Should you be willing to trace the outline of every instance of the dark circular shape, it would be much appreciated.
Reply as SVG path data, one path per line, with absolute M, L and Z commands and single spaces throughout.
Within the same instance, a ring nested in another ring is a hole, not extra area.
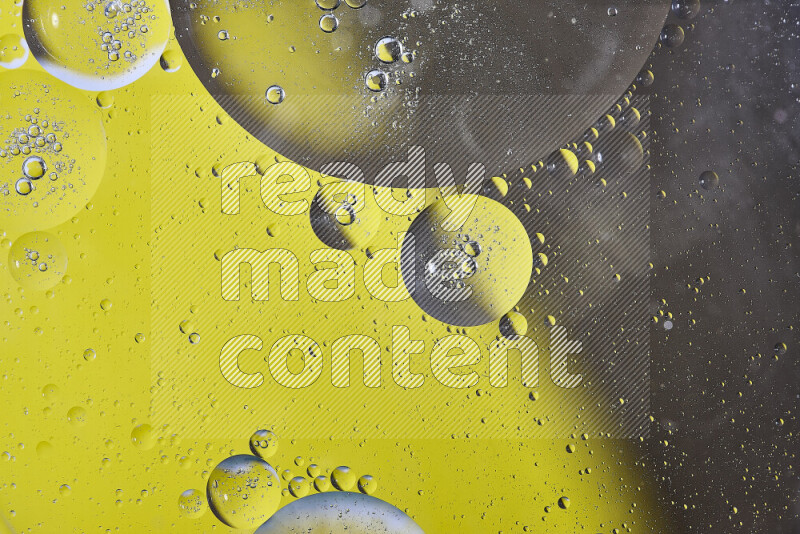
M 660 37 L 660 39 L 663 44 L 668 47 L 673 48 L 679 47 L 684 41 L 685 33 L 682 27 L 676 24 L 669 24 L 663 27 Z
M 718 185 L 719 179 L 718 175 L 712 171 L 704 171 L 699 178 L 699 182 L 702 188 L 706 190 L 710 190 L 714 189 Z
M 541 0 L 534 5 L 515 1 L 462 3 L 456 12 L 447 0 L 411 1 L 370 1 L 360 9 L 348 12 L 335 32 L 327 35 L 319 30 L 319 9 L 314 2 L 281 2 L 267 7 L 228 0 L 206 3 L 171 0 L 176 37 L 197 76 L 225 110 L 252 135 L 282 155 L 315 170 L 336 161 L 358 165 L 366 183 L 379 183 L 377 176 L 389 163 L 406 161 L 411 147 L 424 147 L 427 184 L 433 185 L 433 163 L 448 162 L 457 181 L 463 181 L 470 163 L 483 163 L 489 176 L 526 165 L 581 134 L 618 99 L 640 71 L 660 34 L 671 0 L 616 0 L 617 16 L 609 17 L 607 3 L 578 0 Z M 413 63 L 398 61 L 387 66 L 374 57 L 375 44 L 386 35 L 398 39 L 405 50 L 415 54 Z M 364 82 L 368 72 L 384 66 L 391 81 L 381 92 L 371 91 Z M 265 106 L 264 91 L 277 84 L 293 97 L 278 106 Z M 224 17 L 226 29 L 238 39 L 220 42 L 207 18 Z M 440 25 L 444 12 L 455 14 Z

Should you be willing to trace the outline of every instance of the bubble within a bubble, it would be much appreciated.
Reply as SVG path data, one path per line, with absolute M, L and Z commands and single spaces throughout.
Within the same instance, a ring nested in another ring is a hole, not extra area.
M 330 13 L 322 16 L 319 21 L 319 26 L 321 30 L 327 33 L 332 33 L 338 28 L 339 22 L 336 16 Z
M 403 53 L 403 48 L 400 42 L 395 37 L 384 37 L 377 41 L 375 48 L 375 57 L 382 62 L 388 64 L 394 63 L 400 59 Z
M 59 283 L 65 275 L 68 261 L 66 250 L 60 242 L 54 235 L 43 232 L 32 232 L 21 236 L 14 241 L 9 252 L 8 261 L 9 271 L 17 282 L 26 289 L 39 290 L 50 289 Z
M 474 204 L 467 219 L 462 222 L 448 219 L 452 212 L 441 199 L 427 207 L 414 221 L 408 231 L 415 239 L 404 239 L 401 251 L 401 272 L 403 280 L 415 280 L 414 302 L 426 313 L 439 320 L 454 326 L 474 326 L 496 321 L 516 305 L 524 293 L 533 269 L 533 253 L 528 234 L 519 219 L 503 204 L 483 196 L 468 195 L 464 198 Z M 452 243 L 462 243 L 474 256 Z M 465 244 L 463 239 L 465 235 L 470 237 Z
M 388 77 L 386 73 L 380 70 L 375 69 L 366 74 L 365 81 L 366 86 L 369 90 L 375 92 L 379 92 L 383 90 L 386 86 L 388 82 Z
M 181 493 L 178 499 L 178 504 L 179 510 L 182 516 L 190 518 L 198 518 L 203 515 L 206 509 L 206 501 L 201 491 L 194 489 L 190 489 Z
M 346 466 L 339 466 L 331 473 L 331 480 L 335 488 L 341 491 L 350 491 L 356 486 L 356 476 L 352 469 Z
M 45 173 L 47 169 L 47 166 L 43 158 L 36 156 L 29 156 L 23 163 L 23 174 L 28 178 L 32 180 L 36 180 L 42 177 Z
M 19 194 L 25 196 L 29 195 L 33 190 L 33 185 L 31 181 L 27 177 L 23 177 L 18 179 L 15 183 L 15 191 Z
M 699 178 L 699 182 L 702 188 L 706 190 L 712 190 L 718 185 L 719 179 L 718 175 L 712 171 L 704 171 Z
M 207 485 L 207 494 L 210 510 L 224 523 L 232 528 L 250 529 L 258 527 L 273 515 L 281 502 L 281 483 L 275 469 L 262 459 L 249 455 L 235 455 L 224 460 L 214 468 L 209 477 Z
M 268 88 L 265 94 L 266 100 L 271 104 L 275 105 L 279 104 L 284 101 L 285 96 L 285 92 L 283 88 L 277 85 L 273 85 Z
M 26 40 L 35 58 L 51 75 L 77 88 L 87 90 L 111 90 L 131 83 L 146 73 L 159 59 L 167 43 L 172 24 L 168 0 L 139 0 L 129 3 L 115 1 L 103 2 L 80 0 L 67 0 L 56 3 L 46 0 L 28 0 L 23 3 L 22 21 Z
M 256 455 L 263 459 L 266 459 L 272 457 L 278 449 L 278 437 L 270 430 L 261 429 L 252 434 L 249 440 L 249 445 L 252 452 Z

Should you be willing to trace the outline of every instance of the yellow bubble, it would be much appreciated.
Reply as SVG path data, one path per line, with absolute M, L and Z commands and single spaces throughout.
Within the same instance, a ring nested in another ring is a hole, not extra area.
M 262 459 L 249 455 L 235 455 L 224 460 L 214 468 L 209 477 L 207 485 L 207 494 L 210 508 L 217 518 L 227 525 L 234 528 L 249 529 L 255 528 L 262 524 L 277 510 L 281 500 L 281 482 L 274 468 Z
M 339 466 L 331 473 L 331 480 L 334 487 L 341 491 L 349 491 L 353 489 L 356 484 L 356 476 L 352 469 L 346 466 Z
M 24 288 L 40 291 L 50 289 L 59 283 L 65 275 L 68 263 L 66 250 L 61 243 L 54 235 L 43 232 L 33 232 L 22 235 L 14 241 L 9 251 L 8 262 L 9 271 L 15 280 Z
M 67 418 L 69 422 L 75 426 L 82 426 L 86 424 L 88 415 L 85 409 L 79 406 L 75 406 L 70 409 L 67 413 Z
M 40 65 L 53 76 L 75 87 L 85 90 L 106 90 L 118 88 L 131 83 L 146 73 L 159 59 L 167 43 L 172 23 L 167 0 L 139 0 L 132 3 L 70 0 L 54 3 L 47 0 L 26 0 L 23 5 L 23 25 L 27 42 Z
M 377 489 L 377 480 L 373 476 L 369 475 L 364 475 L 358 479 L 358 488 L 360 492 L 368 495 L 372 495 Z
M 140 424 L 133 428 L 131 432 L 131 442 L 138 448 L 145 450 L 151 449 L 156 444 L 156 439 L 151 426 L 147 424 Z
M 278 449 L 278 437 L 270 430 L 261 429 L 252 434 L 249 440 L 249 445 L 252 452 L 256 455 L 263 459 L 267 459 L 273 456 Z
M 181 493 L 178 499 L 179 510 L 182 516 L 189 518 L 199 518 L 205 513 L 206 507 L 206 501 L 201 491 L 194 489 L 190 489 Z

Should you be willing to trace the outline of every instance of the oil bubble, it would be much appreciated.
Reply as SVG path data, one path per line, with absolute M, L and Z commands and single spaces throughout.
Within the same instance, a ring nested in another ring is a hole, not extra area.
M 339 22 L 337 17 L 331 13 L 327 13 L 329 14 L 322 15 L 319 20 L 319 26 L 322 31 L 326 33 L 330 33 L 334 32 L 338 28 Z
M 198 518 L 202 516 L 206 509 L 206 501 L 201 491 L 194 489 L 190 489 L 181 493 L 178 499 L 178 505 L 181 515 L 188 518 Z
M 407 515 L 397 508 L 386 502 L 371 496 L 350 492 L 317 493 L 297 500 L 285 506 L 258 529 L 255 534 L 281 534 L 319 532 L 331 533 L 348 532 L 361 533 L 372 532 L 390 534 L 422 534 L 423 530 Z
M 401 247 L 401 272 L 403 280 L 414 280 L 413 300 L 425 313 L 445 323 L 460 326 L 474 326 L 496 321 L 512 309 L 523 295 L 533 268 L 533 254 L 529 237 L 521 222 L 508 208 L 496 201 L 483 196 L 465 195 L 464 201 L 473 206 L 465 220 L 450 218 L 451 211 L 443 200 L 439 200 L 427 207 L 413 222 L 408 232 L 414 239 L 406 238 Z
M 351 8 L 355 9 L 359 9 L 363 7 L 367 4 L 367 0 L 345 0 L 346 4 Z
M 325 10 L 334 10 L 340 6 L 340 0 L 316 0 L 316 4 L 320 9 Z
M 252 434 L 249 440 L 250 449 L 254 454 L 263 459 L 267 459 L 273 456 L 276 452 L 278 448 L 278 437 L 270 430 L 261 429 Z
M 271 85 L 267 90 L 265 94 L 266 100 L 271 104 L 275 105 L 279 104 L 284 101 L 285 96 L 285 92 L 281 86 L 275 85 Z
M 136 426 L 135 426 L 131 432 L 131 442 L 138 448 L 144 450 L 149 450 L 155 445 L 156 439 L 152 427 L 148 424 L 141 424 Z
M 368 495 L 372 495 L 377 489 L 377 480 L 373 476 L 369 475 L 364 475 L 359 478 L 357 483 L 359 491 L 364 494 Z
M 340 466 L 335 468 L 331 475 L 331 480 L 334 487 L 340 491 L 350 491 L 356 486 L 356 476 L 352 469 L 346 466 Z
M 388 76 L 383 70 L 376 69 L 367 73 L 365 77 L 365 84 L 370 91 L 377 92 L 384 90 L 388 82 Z
M 700 9 L 700 0 L 673 0 L 672 5 L 672 11 L 678 18 L 685 19 L 692 19 L 697 15 Z
M 262 524 L 277 510 L 281 500 L 281 483 L 275 469 L 262 459 L 249 455 L 235 455 L 224 460 L 214 468 L 209 477 L 207 485 L 207 494 L 209 506 L 218 519 L 230 527 L 245 529 L 255 528 Z
M 167 49 L 162 54 L 159 60 L 159 63 L 162 69 L 166 72 L 175 72 L 180 69 L 183 59 L 180 51 L 172 49 Z
M 718 175 L 712 171 L 704 171 L 699 178 L 699 182 L 702 188 L 706 190 L 710 190 L 714 189 L 718 185 L 719 179 Z
M 159 59 L 167 43 L 172 23 L 168 0 L 138 0 L 129 3 L 122 0 L 66 0 L 57 4 L 46 0 L 27 0 L 23 5 L 22 15 L 25 38 L 35 58 L 51 75 L 77 88 L 87 90 L 106 90 L 118 88 L 131 83 L 146 73 Z
M 0 101 L 5 102 L 0 119 L 0 152 L 6 155 L 0 159 L 0 190 L 5 189 L 18 194 L 0 194 L 0 210 L 6 221 L 4 231 L 17 233 L 53 227 L 66 221 L 84 207 L 96 190 L 103 175 L 106 158 L 106 140 L 100 112 L 90 97 L 42 72 L 18 69 L 0 73 Z M 55 183 L 37 183 L 46 173 Z
M 310 490 L 309 486 L 309 482 L 303 477 L 298 476 L 291 479 L 288 486 L 291 495 L 297 498 L 301 498 L 307 496 Z
M 527 333 L 528 326 L 526 318 L 521 314 L 514 311 L 510 311 L 503 316 L 500 320 L 499 326 L 500 332 L 503 336 L 509 339 L 516 339 L 523 336 Z
M 397 62 L 401 57 L 403 53 L 403 48 L 401 42 L 395 38 L 386 36 L 377 41 L 374 52 L 377 59 L 384 63 L 389 64 Z
M 663 29 L 660 36 L 660 39 L 663 44 L 668 47 L 673 48 L 679 47 L 683 43 L 685 36 L 684 28 L 676 24 L 667 24 Z
M 68 263 L 66 250 L 60 242 L 54 235 L 43 232 L 31 232 L 21 236 L 14 241 L 9 251 L 8 262 L 9 271 L 15 280 L 24 288 L 35 290 L 47 290 L 58 284 L 65 275 Z
M 366 204 L 363 197 L 364 188 L 354 189 L 352 182 L 334 182 L 325 185 L 316 194 L 309 210 L 311 227 L 318 238 L 329 247 L 341 250 L 348 250 L 366 247 L 377 233 L 380 222 L 380 215 L 379 208 L 373 203 Z

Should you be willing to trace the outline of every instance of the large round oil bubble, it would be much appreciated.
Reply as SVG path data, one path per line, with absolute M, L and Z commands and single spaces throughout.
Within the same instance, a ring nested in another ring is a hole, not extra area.
M 29 49 L 27 44 L 21 36 L 16 34 L 7 34 L 0 37 L 0 66 L 9 69 L 14 69 L 23 65 L 29 56 Z
M 359 249 L 365 247 L 376 234 L 380 223 L 381 215 L 380 207 L 373 203 L 364 202 L 365 190 L 362 183 L 353 190 L 352 183 L 342 182 L 335 182 L 322 187 L 315 196 L 310 209 L 310 221 L 313 230 L 322 243 L 329 247 L 341 250 Z
M 461 183 L 471 162 L 481 162 L 492 174 L 526 166 L 581 133 L 625 91 L 641 69 L 658 38 L 672 1 L 615 0 L 618 16 L 608 17 L 608 2 L 577 0 L 540 0 L 533 9 L 528 2 L 461 2 L 456 11 L 449 0 L 374 2 L 353 1 L 331 12 L 322 12 L 315 1 L 262 2 L 170 0 L 176 37 L 196 75 L 232 118 L 264 144 L 297 163 L 318 171 L 330 162 L 348 162 L 362 169 L 366 184 L 379 184 L 378 175 L 388 164 L 406 161 L 411 147 L 425 147 L 425 163 L 447 162 Z M 274 84 L 284 89 L 288 98 L 278 106 L 265 105 L 264 91 Z M 434 23 L 442 13 L 449 13 L 446 26 Z M 221 28 L 236 39 L 219 40 Z M 433 187 L 434 173 L 426 172 L 425 179 Z M 403 62 L 402 50 L 413 53 Z M 412 7 L 418 16 L 407 16 Z M 210 21 L 225 21 L 223 27 Z
M 278 448 L 278 437 L 271 430 L 261 429 L 253 433 L 249 440 L 249 447 L 253 453 L 263 459 L 267 459 L 273 456 L 276 452 Z
M 159 59 L 167 43 L 172 23 L 167 0 L 64 0 L 57 2 L 46 0 L 25 0 L 23 7 L 23 24 L 26 39 L 37 61 L 52 75 L 69 84 L 81 89 L 98 91 L 118 88 L 133 82 L 146 73 Z
M 12 234 L 49 228 L 66 221 L 84 207 L 95 192 L 102 178 L 106 160 L 106 139 L 101 117 L 93 98 L 52 78 L 45 73 L 27 70 L 15 70 L 0 74 L 0 99 L 3 111 L 0 117 L 0 212 L 4 220 L 4 230 Z
M 234 528 L 248 529 L 257 527 L 274 514 L 281 502 L 281 483 L 277 473 L 273 467 L 262 459 L 249 455 L 235 455 L 224 460 L 214 468 L 209 477 L 207 485 L 207 495 L 209 506 L 214 514 L 225 524 Z
M 464 206 L 475 205 L 469 210 L 451 210 L 443 200 L 431 204 L 414 220 L 403 243 L 401 253 L 401 269 L 403 281 L 422 310 L 440 321 L 456 326 L 474 326 L 496 321 L 515 306 L 527 288 L 533 266 L 533 254 L 529 237 L 519 219 L 507 208 L 498 202 L 482 196 L 463 195 Z M 413 280 L 413 291 L 409 283 Z
M 397 508 L 386 502 L 371 496 L 349 492 L 336 492 L 315 494 L 300 499 L 285 506 L 257 530 L 255 534 L 417 534 L 423 534 L 423 530 L 407 515 Z
M 52 234 L 37 231 L 25 234 L 15 240 L 10 249 L 8 259 L 8 268 L 14 279 L 24 288 L 35 290 L 47 290 L 58 284 L 63 278 L 66 272 L 68 262 L 66 250 L 59 240 Z

